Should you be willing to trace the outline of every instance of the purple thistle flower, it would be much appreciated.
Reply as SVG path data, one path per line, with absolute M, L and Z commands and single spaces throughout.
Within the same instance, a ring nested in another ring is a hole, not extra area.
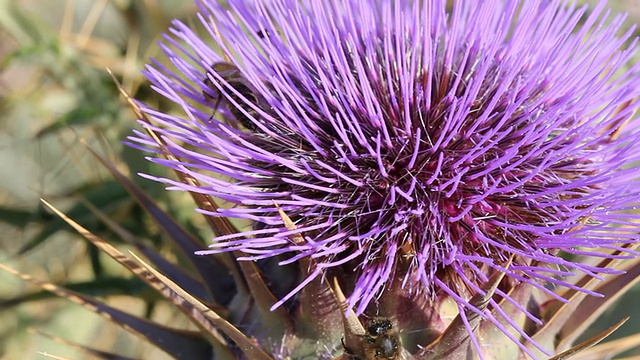
M 633 30 L 617 36 L 624 17 L 609 18 L 603 1 L 589 13 L 563 1 L 458 1 L 447 11 L 446 1 L 235 0 L 226 9 L 213 0 L 201 2 L 199 19 L 208 32 L 205 38 L 176 20 L 163 48 L 175 70 L 156 62 L 145 71 L 155 90 L 182 107 L 180 116 L 143 107 L 159 126 L 153 129 L 166 138 L 169 151 L 181 161 L 151 160 L 194 177 L 204 186 L 194 187 L 173 180 L 144 175 L 179 189 L 215 196 L 229 204 L 208 215 L 250 220 L 255 225 L 236 235 L 215 238 L 212 249 L 201 254 L 241 250 L 246 261 L 277 257 L 285 264 L 312 257 L 318 266 L 275 306 L 283 304 L 314 278 L 331 274 L 352 274 L 340 278 L 349 292 L 348 302 L 361 314 L 371 307 L 386 289 L 400 286 L 405 294 L 428 304 L 450 296 L 461 310 L 470 308 L 469 300 L 494 271 L 504 272 L 511 283 L 524 282 L 550 294 L 549 285 L 566 286 L 597 295 L 564 280 L 566 276 L 579 273 L 599 277 L 598 273 L 613 272 L 574 260 L 578 256 L 610 257 L 613 249 L 636 255 L 620 245 L 637 241 L 640 197 L 640 161 L 638 121 L 633 118 L 640 92 L 640 66 L 629 63 L 637 43 L 624 47 Z M 294 231 L 285 229 L 276 203 L 299 227 Z M 140 132 L 132 139 L 138 147 L 156 146 L 152 140 Z M 293 243 L 287 236 L 303 233 L 306 243 Z M 510 333 L 500 324 L 509 318 L 491 320 L 506 333 Z M 512 257 L 514 262 L 507 269 L 503 265 Z M 514 304 L 526 313 L 525 304 Z M 512 302 L 505 292 L 496 293 Z

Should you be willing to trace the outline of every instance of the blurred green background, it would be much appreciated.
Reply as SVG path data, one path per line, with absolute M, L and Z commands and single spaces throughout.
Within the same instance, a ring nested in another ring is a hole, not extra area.
M 203 227 L 193 215 L 191 200 L 187 195 L 168 193 L 158 185 L 138 178 L 136 172 L 161 173 L 161 169 L 150 169 L 141 152 L 124 147 L 121 143 L 135 125 L 134 116 L 122 100 L 105 69 L 109 67 L 136 98 L 170 111 L 160 98 L 150 91 L 139 72 L 148 58 L 158 53 L 157 42 L 173 17 L 192 22 L 197 7 L 189 0 L 0 0 L 0 261 L 37 278 L 71 286 L 99 297 L 110 304 L 138 315 L 147 315 L 159 322 L 187 326 L 181 315 L 156 301 L 156 296 L 107 257 L 99 254 L 96 249 L 40 205 L 39 198 L 45 198 L 92 231 L 119 246 L 118 239 L 88 212 L 81 202 L 88 200 L 132 232 L 163 249 L 162 235 L 144 213 L 89 154 L 78 139 L 84 139 L 126 172 L 184 225 L 196 234 Z M 68 301 L 39 293 L 33 287 L 5 272 L 0 272 L 0 358 L 5 359 L 45 359 L 41 352 L 72 359 L 89 359 L 87 355 L 30 330 L 35 329 L 100 349 L 113 349 L 123 355 L 145 359 L 164 359 L 168 356 L 85 309 Z M 601 322 L 601 327 L 607 327 L 627 315 L 636 316 L 614 336 L 640 332 L 640 308 L 636 299 L 640 292 L 629 293 Z M 629 25 L 640 21 L 640 0 L 618 0 L 609 2 L 614 10 L 630 12 Z M 125 294 L 134 294 L 140 300 L 133 300 Z M 34 297 L 15 298 L 28 293 Z
M 135 125 L 133 114 L 123 101 L 105 69 L 110 68 L 122 82 L 125 89 L 144 101 L 162 106 L 161 101 L 149 90 L 140 73 L 144 63 L 158 52 L 157 42 L 173 17 L 188 21 L 195 15 L 196 7 L 192 1 L 176 0 L 75 0 L 0 0 L 0 245 L 0 261 L 37 278 L 74 286 L 86 293 L 97 295 L 110 304 L 138 315 L 148 315 L 160 323 L 181 325 L 182 315 L 155 303 L 156 295 L 84 240 L 40 205 L 39 198 L 45 198 L 95 233 L 118 245 L 117 239 L 82 206 L 82 199 L 88 200 L 132 232 L 162 248 L 162 237 L 152 223 L 122 189 L 89 154 L 78 139 L 84 139 L 126 172 L 152 171 L 140 152 L 127 148 L 120 143 Z M 25 294 L 40 295 L 34 287 L 4 272 L 0 272 L 0 356 L 4 359 L 40 359 L 43 352 L 72 359 L 87 359 L 87 355 L 30 330 L 34 329 L 102 349 L 117 349 L 118 353 L 136 358 L 164 359 L 168 356 L 78 305 L 54 297 L 40 301 L 1 301 Z M 145 188 L 176 217 L 183 217 L 187 224 L 195 219 L 188 197 L 173 196 L 157 185 L 133 175 L 133 179 Z M 142 300 L 132 300 L 124 294 L 134 294 Z

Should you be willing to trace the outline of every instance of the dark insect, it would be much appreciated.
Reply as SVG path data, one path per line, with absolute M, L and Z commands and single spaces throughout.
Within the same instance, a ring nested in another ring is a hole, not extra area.
M 387 318 L 378 317 L 370 320 L 365 328 L 366 334 L 360 335 L 360 341 L 353 339 L 349 345 L 345 344 L 343 337 L 342 344 L 344 351 L 342 359 L 353 360 L 399 360 L 401 351 L 400 340 L 396 331 L 394 330 L 392 322 Z
M 372 320 L 369 324 L 367 329 L 368 335 L 373 336 L 377 336 L 382 335 L 392 330 L 393 326 L 390 320 L 385 318 L 378 318 Z
M 398 359 L 399 351 L 399 341 L 397 335 L 393 334 L 383 334 L 375 340 L 374 344 L 374 355 L 376 359 L 386 359 L 393 360 Z
M 366 359 L 378 359 L 395 360 L 399 359 L 400 349 L 400 342 L 397 333 L 394 331 L 393 326 L 390 320 L 385 318 L 375 318 L 370 321 L 367 327 L 367 333 L 363 336 L 369 345 L 366 350 Z
M 203 97 L 209 102 L 213 104 L 213 112 L 209 120 L 215 116 L 218 108 L 223 100 L 227 100 L 229 110 L 236 120 L 247 129 L 254 131 L 256 128 L 254 121 L 259 118 L 259 114 L 250 104 L 258 106 L 259 100 L 248 81 L 234 64 L 227 62 L 220 62 L 212 64 L 212 70 L 227 83 L 230 88 L 232 88 L 247 100 L 244 100 L 230 89 L 227 90 L 227 94 L 221 93 L 214 84 L 209 72 L 204 80 L 204 84 L 213 92 L 218 95 L 212 96 L 209 92 L 203 90 Z M 233 105 L 232 100 L 239 105 L 237 106 Z M 252 122 L 251 118 L 255 119 Z
M 272 34 L 267 30 L 260 30 L 257 32 L 257 36 L 262 39 L 263 39 L 270 36 Z
M 229 89 L 226 95 L 222 94 L 214 84 L 209 72 L 203 82 L 208 89 L 217 94 L 216 96 L 212 96 L 204 89 L 202 93 L 206 101 L 213 104 L 213 111 L 209 121 L 214 117 L 223 99 L 229 102 L 228 106 L 229 110 L 239 123 L 249 130 L 254 131 L 258 128 L 251 119 L 257 120 L 259 116 L 258 112 L 250 105 L 259 106 L 260 100 L 247 79 L 243 75 L 239 68 L 235 65 L 227 61 L 223 61 L 215 63 L 211 66 L 213 71 L 246 100 L 244 100 Z M 270 36 L 269 30 L 259 30 L 256 35 L 262 39 Z M 213 24 L 215 31 L 218 32 L 214 22 Z M 232 100 L 239 105 L 237 106 L 233 105 Z

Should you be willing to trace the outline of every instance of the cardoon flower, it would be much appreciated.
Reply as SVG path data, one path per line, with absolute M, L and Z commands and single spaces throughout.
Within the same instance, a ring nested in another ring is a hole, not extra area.
M 207 216 L 244 220 L 238 233 L 219 235 L 202 255 L 233 251 L 241 261 L 256 261 L 264 272 L 273 271 L 274 261 L 301 276 L 291 283 L 275 278 L 270 286 L 280 299 L 271 308 L 295 309 L 297 297 L 314 281 L 336 279 L 350 306 L 363 320 L 376 316 L 391 319 L 393 331 L 421 330 L 423 336 L 405 352 L 390 350 L 388 357 L 375 336 L 360 333 L 360 344 L 326 343 L 327 352 L 344 350 L 346 358 L 429 358 L 423 348 L 443 333 L 457 312 L 472 341 L 471 349 L 481 357 L 494 358 L 496 342 L 476 334 L 472 319 L 479 316 L 531 356 L 554 351 L 532 338 L 533 330 L 514 320 L 514 312 L 525 316 L 536 330 L 543 325 L 540 312 L 531 310 L 541 296 L 563 300 L 553 289 L 566 288 L 595 296 L 599 294 L 570 276 L 596 277 L 618 272 L 586 258 L 614 258 L 637 255 L 627 245 L 637 242 L 640 162 L 638 122 L 633 117 L 640 91 L 639 65 L 629 64 L 637 43 L 627 46 L 633 32 L 619 33 L 624 16 L 610 17 L 603 2 L 590 11 L 562 1 L 455 1 L 449 9 L 446 1 L 302 0 L 234 0 L 226 8 L 212 0 L 199 2 L 204 36 L 176 20 L 162 48 L 174 68 L 155 62 L 145 71 L 155 90 L 182 107 L 182 113 L 170 114 L 142 105 L 155 126 L 147 125 L 164 141 L 153 160 L 196 180 L 197 184 L 144 175 L 179 189 L 220 199 L 217 209 L 199 209 Z M 159 143 L 139 132 L 132 146 L 153 147 Z M 494 273 L 505 275 L 491 294 L 486 286 Z M 488 294 L 486 308 L 472 300 Z M 285 226 L 281 211 L 296 225 Z M 527 286 L 527 297 L 512 290 Z

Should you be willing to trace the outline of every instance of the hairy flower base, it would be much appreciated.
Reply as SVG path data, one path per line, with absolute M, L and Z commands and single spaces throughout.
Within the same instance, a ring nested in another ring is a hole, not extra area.
M 637 242 L 640 162 L 638 122 L 632 118 L 637 106 L 640 65 L 628 66 L 637 44 L 623 48 L 633 30 L 616 37 L 624 16 L 608 20 L 602 2 L 589 13 L 558 1 L 456 1 L 449 11 L 445 1 L 233 1 L 228 11 L 214 1 L 200 2 L 200 20 L 207 33 L 205 38 L 177 20 L 163 49 L 175 68 L 170 69 L 156 62 L 145 71 L 156 90 L 183 108 L 184 115 L 169 115 L 147 106 L 142 109 L 159 124 L 153 130 L 165 137 L 168 151 L 178 160 L 151 159 L 195 178 L 201 186 L 145 175 L 179 189 L 214 196 L 231 205 L 204 214 L 249 220 L 256 225 L 241 233 L 216 237 L 209 253 L 241 251 L 246 261 L 278 257 L 283 265 L 311 258 L 315 265 L 307 277 L 273 306 L 280 306 L 317 278 L 336 273 L 357 313 L 375 312 L 388 289 L 398 289 L 413 302 L 431 306 L 443 298 L 453 299 L 462 313 L 470 310 L 488 318 L 516 343 L 509 326 L 525 339 L 529 336 L 492 300 L 493 315 L 481 311 L 468 302 L 495 271 L 505 273 L 509 284 L 526 283 L 554 297 L 549 284 L 595 293 L 566 281 L 565 277 L 580 273 L 594 277 L 613 270 L 575 261 L 559 254 L 610 257 L 613 250 L 636 256 L 620 244 Z M 529 316 L 525 305 L 498 288 L 496 295 Z M 146 135 L 140 133 L 130 139 L 145 148 L 157 145 Z M 279 208 L 295 221 L 296 229 L 284 227 Z M 213 50 L 210 39 L 221 49 L 223 56 Z M 291 240 L 302 233 L 304 241 Z

